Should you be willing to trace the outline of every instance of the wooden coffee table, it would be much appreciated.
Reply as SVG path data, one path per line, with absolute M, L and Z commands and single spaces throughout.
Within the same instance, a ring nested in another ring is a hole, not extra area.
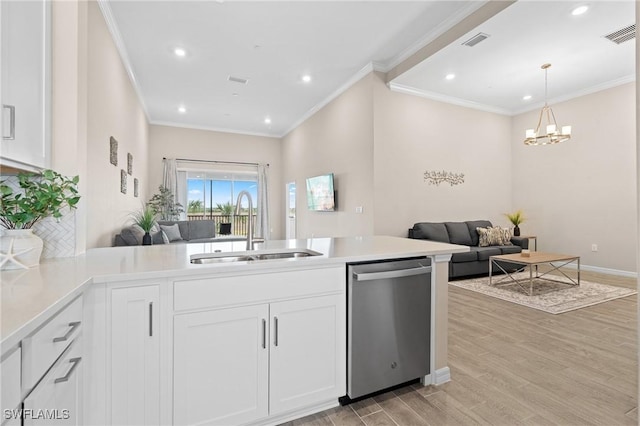
M 529 257 L 524 256 L 520 253 L 490 256 L 489 261 L 489 285 L 497 285 L 506 281 L 516 283 L 527 293 L 527 289 L 522 284 L 529 282 L 528 296 L 532 296 L 533 284 L 534 278 L 580 286 L 580 256 L 540 252 L 531 252 Z M 500 265 L 500 262 L 508 262 L 523 266 L 514 272 L 520 272 L 529 268 L 529 278 L 521 279 L 514 278 L 513 273 L 506 270 Z M 577 278 L 575 279 L 565 273 L 560 268 L 574 262 L 577 264 Z M 494 284 L 493 281 L 493 266 L 497 267 L 507 275 Z M 569 282 L 554 280 L 546 276 L 553 271 L 558 271 L 567 278 Z M 542 274 L 539 273 L 538 266 L 543 264 L 550 265 L 552 269 Z M 535 267 L 535 275 L 533 272 Z

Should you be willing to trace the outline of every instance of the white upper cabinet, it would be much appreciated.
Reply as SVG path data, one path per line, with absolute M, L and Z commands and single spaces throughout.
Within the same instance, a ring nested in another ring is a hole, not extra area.
M 50 167 L 50 85 L 51 1 L 1 1 L 0 6 L 1 30 L 1 85 L 0 98 L 2 105 L 2 138 L 0 144 L 0 164 L 25 169 L 38 169 Z

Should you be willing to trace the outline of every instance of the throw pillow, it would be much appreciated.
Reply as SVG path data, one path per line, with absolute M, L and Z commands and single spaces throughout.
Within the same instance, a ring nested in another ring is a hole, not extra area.
M 182 239 L 179 228 L 178 224 L 177 223 L 175 224 L 170 226 L 164 225 L 160 225 L 161 228 L 163 232 L 167 237 L 169 241 L 170 242 L 177 241 L 181 241 Z
M 503 238 L 502 245 L 514 245 L 511 243 L 512 233 L 511 229 L 507 228 L 502 228 L 503 232 Z
M 494 246 L 505 245 L 505 234 L 505 230 L 499 227 L 491 227 L 483 228 L 479 227 L 475 229 L 478 231 L 479 239 L 479 246 L 482 247 Z M 509 242 L 510 236 L 506 241 Z

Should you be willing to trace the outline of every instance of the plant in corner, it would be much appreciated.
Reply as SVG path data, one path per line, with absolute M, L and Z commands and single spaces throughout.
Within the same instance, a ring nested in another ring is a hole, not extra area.
M 142 245 L 152 245 L 152 239 L 150 233 L 152 229 L 156 223 L 156 214 L 152 207 L 148 204 L 144 204 L 141 210 L 132 214 L 133 222 L 137 225 L 144 231 L 144 235 L 142 239 Z
M 159 189 L 159 193 L 154 194 L 149 201 L 148 204 L 156 215 L 160 216 L 160 220 L 175 220 L 179 218 L 180 214 L 184 212 L 183 206 L 175 201 L 173 193 L 167 188 L 160 184 Z
M 1 201 L 0 206 L 0 223 L 4 229 L 1 241 L 0 268 L 7 269 L 26 268 L 38 265 L 43 245 L 42 240 L 32 233 L 32 227 L 41 219 L 51 216 L 57 219 L 62 218 L 64 207 L 75 209 L 80 199 L 77 189 L 79 177 L 66 177 L 52 170 L 44 170 L 40 175 L 25 173 L 18 174 L 18 185 L 21 191 L 16 191 L 9 185 L 7 180 L 0 182 Z
M 525 218 L 523 213 L 522 210 L 517 210 L 516 212 L 512 213 L 505 213 L 505 215 L 514 226 L 514 236 L 520 236 L 520 230 L 519 225 L 525 221 Z

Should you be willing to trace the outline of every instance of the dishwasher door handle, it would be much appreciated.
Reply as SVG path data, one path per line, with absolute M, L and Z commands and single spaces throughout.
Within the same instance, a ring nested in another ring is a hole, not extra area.
M 406 277 L 430 273 L 432 270 L 432 266 L 420 266 L 422 267 L 415 268 L 385 271 L 380 272 L 364 273 L 353 273 L 355 280 L 360 281 L 369 281 L 376 280 L 397 278 Z

